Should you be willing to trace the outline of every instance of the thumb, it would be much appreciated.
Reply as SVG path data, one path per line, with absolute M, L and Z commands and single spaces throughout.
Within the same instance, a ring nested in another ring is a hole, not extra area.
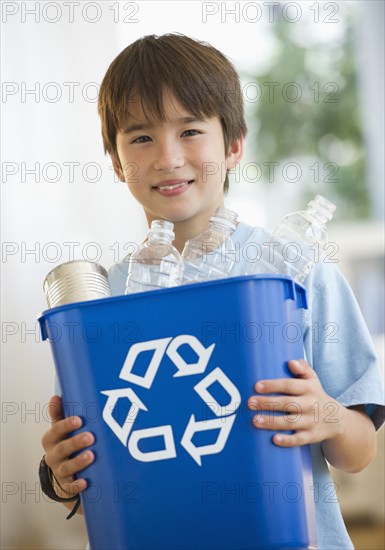
M 290 370 L 293 374 L 299 378 L 306 379 L 317 377 L 316 373 L 314 371 L 307 362 L 303 359 L 299 359 L 297 360 L 292 360 L 288 362 L 288 366 Z
M 48 407 L 48 412 L 51 418 L 52 424 L 56 423 L 58 421 L 64 418 L 64 414 L 61 397 L 57 396 L 54 396 L 50 399 Z

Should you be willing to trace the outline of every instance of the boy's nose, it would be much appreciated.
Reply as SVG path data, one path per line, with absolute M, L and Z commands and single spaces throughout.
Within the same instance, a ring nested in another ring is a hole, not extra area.
M 158 146 L 154 162 L 154 168 L 157 170 L 161 170 L 170 172 L 177 168 L 183 167 L 184 163 L 184 158 L 182 148 L 173 142 L 163 143 Z

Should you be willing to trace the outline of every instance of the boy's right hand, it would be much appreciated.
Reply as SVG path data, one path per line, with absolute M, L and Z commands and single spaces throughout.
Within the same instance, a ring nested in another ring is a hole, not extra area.
M 73 458 L 69 457 L 75 453 L 93 444 L 94 440 L 94 436 L 89 432 L 83 432 L 69 437 L 70 433 L 78 429 L 82 426 L 82 419 L 77 416 L 65 418 L 61 399 L 59 396 L 55 396 L 50 399 L 48 410 L 52 423 L 50 428 L 44 435 L 42 439 L 42 444 L 45 451 L 45 460 L 47 464 L 51 469 L 60 487 L 55 483 L 54 489 L 58 496 L 65 498 L 82 492 L 87 487 L 87 483 L 85 479 L 79 478 L 75 480 L 74 475 L 90 465 L 94 460 L 94 455 L 92 451 L 88 450 L 79 454 Z

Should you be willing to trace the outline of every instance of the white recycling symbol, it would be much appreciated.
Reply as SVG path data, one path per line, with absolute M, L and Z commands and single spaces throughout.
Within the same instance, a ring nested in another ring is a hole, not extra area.
M 102 391 L 101 393 L 108 396 L 108 399 L 103 410 L 102 416 L 104 420 L 123 444 L 126 445 L 131 430 L 133 426 L 133 423 L 140 409 L 147 411 L 148 410 L 131 388 L 119 389 L 106 391 Z M 113 418 L 112 413 L 119 399 L 124 398 L 130 399 L 131 405 L 130 409 L 122 426 Z
M 181 335 L 174 338 L 168 347 L 166 352 L 169 357 L 174 363 L 178 370 L 173 376 L 176 377 L 203 373 L 205 370 L 215 346 L 215 344 L 213 344 L 206 349 L 197 338 L 191 335 Z M 178 352 L 178 348 L 187 343 L 197 354 L 199 358 L 197 364 L 187 364 Z
M 220 368 L 216 367 L 195 385 L 193 389 L 217 417 L 209 420 L 196 421 L 193 413 L 190 418 L 183 434 L 180 444 L 200 467 L 202 464 L 201 456 L 220 453 L 224 448 L 231 431 L 236 416 L 235 412 L 241 404 L 241 396 L 237 388 Z M 210 360 L 215 344 L 205 348 L 199 340 L 193 335 L 184 334 L 177 336 L 136 343 L 130 348 L 118 378 L 150 390 L 164 356 L 168 356 L 177 369 L 174 378 L 204 373 Z M 102 391 L 108 398 L 105 404 L 102 415 L 103 419 L 119 440 L 128 450 L 132 457 L 140 461 L 147 462 L 176 458 L 177 454 L 171 425 L 158 426 L 139 430 L 132 430 L 140 410 L 148 412 L 147 408 L 132 388 L 124 388 Z M 140 352 L 154 351 L 145 373 L 141 376 L 132 372 Z M 193 442 L 193 438 L 196 433 L 211 430 L 218 431 L 216 442 L 205 445 L 196 446 Z M 229 396 L 231 401 L 224 407 L 220 405 L 208 389 L 214 383 L 219 383 Z M 138 443 L 143 440 L 163 436 L 164 448 L 156 451 L 141 451 Z M 131 405 L 122 426 L 113 416 L 113 412 L 120 399 L 127 399 Z M 178 351 L 181 346 L 187 344 L 195 352 L 198 358 L 196 363 L 187 363 Z
M 172 338 L 166 338 L 137 343 L 132 346 L 129 351 L 119 377 L 125 380 L 144 387 L 150 389 L 159 367 L 166 348 Z M 132 373 L 132 368 L 134 367 L 137 356 L 144 351 L 149 351 L 153 349 L 154 353 L 144 377 Z

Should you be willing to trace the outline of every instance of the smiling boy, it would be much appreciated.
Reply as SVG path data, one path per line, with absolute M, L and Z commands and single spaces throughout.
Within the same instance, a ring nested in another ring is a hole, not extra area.
M 105 151 L 110 154 L 116 174 L 143 208 L 149 225 L 153 219 L 165 219 L 174 222 L 175 246 L 181 251 L 186 241 L 207 228 L 209 219 L 223 202 L 228 186 L 227 172 L 241 160 L 246 129 L 239 78 L 231 63 L 215 48 L 182 35 L 146 36 L 124 49 L 109 67 L 100 89 L 99 106 Z M 330 477 L 326 461 L 345 471 L 356 472 L 367 466 L 375 456 L 376 444 L 375 431 L 384 421 L 384 404 L 379 373 L 369 334 L 351 290 L 337 270 L 329 264 L 318 263 L 306 282 L 309 306 L 303 321 L 304 343 L 307 360 L 289 361 L 289 367 L 295 378 L 276 380 L 257 380 L 248 402 L 249 409 L 268 411 L 279 403 L 277 410 L 282 410 L 295 400 L 302 412 L 291 435 L 282 433 L 294 427 L 287 416 L 256 415 L 253 422 L 256 429 L 271 429 L 274 444 L 284 446 L 311 444 L 314 482 L 317 488 L 316 509 L 318 548 L 326 550 L 353 548 L 344 526 L 337 500 L 330 501 Z M 60 398 L 55 395 L 50 404 L 52 427 L 43 437 L 45 456 L 57 494 L 64 498 L 82 492 L 86 487 L 86 479 L 73 477 L 94 461 L 94 453 L 88 449 L 95 440 L 90 432 L 68 437 L 73 430 L 82 426 L 80 417 L 64 418 Z M 264 243 L 266 231 L 240 222 L 233 236 L 241 249 L 251 242 Z M 128 262 L 122 261 L 111 268 L 109 276 L 114 295 L 124 294 Z M 324 327 L 333 322 L 339 329 L 337 341 L 328 341 L 325 335 L 314 337 L 314 326 Z M 230 275 L 242 274 L 243 264 L 238 262 Z M 74 452 L 84 450 L 75 457 L 70 457 Z
M 126 182 L 131 193 L 143 207 L 149 226 L 154 219 L 166 219 L 173 222 L 176 237 L 174 244 L 181 253 L 187 239 L 198 234 L 202 229 L 207 227 L 207 222 L 218 206 L 223 206 L 223 183 L 218 167 L 225 166 L 226 170 L 233 169 L 242 156 L 243 137 L 241 136 L 225 150 L 222 127 L 218 117 L 193 116 L 167 89 L 163 96 L 163 111 L 164 121 L 148 121 L 139 100 L 133 101 L 130 110 L 129 124 L 116 134 L 116 152 L 113 156 L 113 164 L 120 181 Z

